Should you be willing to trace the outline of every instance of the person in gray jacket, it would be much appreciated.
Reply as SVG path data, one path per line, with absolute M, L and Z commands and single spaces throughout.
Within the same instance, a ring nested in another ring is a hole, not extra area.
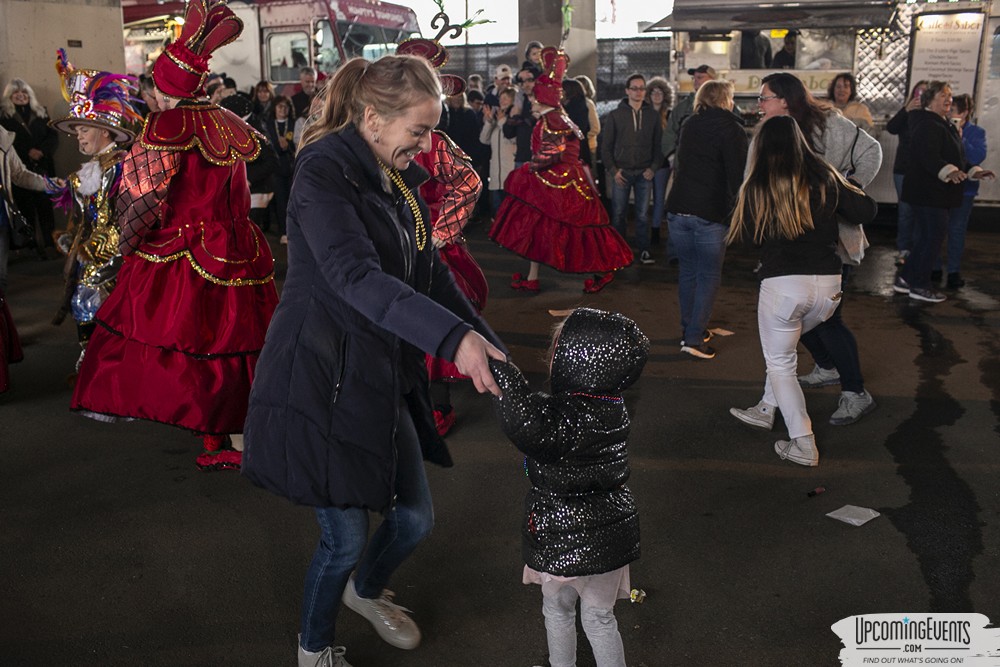
M 628 77 L 625 88 L 627 97 L 609 114 L 601 132 L 601 144 L 602 158 L 607 174 L 613 178 L 611 222 L 617 231 L 626 239 L 626 209 L 630 192 L 634 190 L 636 229 L 636 240 L 640 261 L 644 264 L 654 263 L 649 251 L 650 246 L 648 210 L 653 177 L 663 158 L 661 147 L 662 129 L 658 115 L 651 105 L 645 103 L 646 87 L 645 78 L 639 74 L 633 74 Z
M 14 134 L 0 127 L 0 186 L 0 236 L 0 295 L 6 291 L 8 258 L 11 238 L 8 210 L 12 200 L 12 184 L 33 191 L 45 191 L 46 183 L 44 177 L 28 170 L 13 148 Z

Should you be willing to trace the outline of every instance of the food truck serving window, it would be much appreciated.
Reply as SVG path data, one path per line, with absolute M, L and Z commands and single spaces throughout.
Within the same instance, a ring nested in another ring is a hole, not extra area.
M 310 38 L 307 32 L 301 31 L 281 32 L 272 33 L 266 38 L 269 80 L 276 83 L 297 82 L 299 78 L 299 69 L 309 65 L 309 50 Z

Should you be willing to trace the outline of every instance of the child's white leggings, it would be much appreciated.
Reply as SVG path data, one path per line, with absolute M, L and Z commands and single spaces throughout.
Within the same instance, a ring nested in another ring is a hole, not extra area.
M 549 581 L 542 584 L 543 600 L 543 612 L 547 634 L 550 667 L 576 667 L 576 602 L 579 596 L 576 589 L 559 581 Z M 581 623 L 593 650 L 597 667 L 625 667 L 625 661 L 623 644 L 612 608 L 603 608 L 590 605 L 585 598 L 581 603 Z

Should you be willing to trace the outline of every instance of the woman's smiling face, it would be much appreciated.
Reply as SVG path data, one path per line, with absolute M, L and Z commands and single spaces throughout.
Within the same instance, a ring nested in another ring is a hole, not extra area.
M 424 101 L 413 104 L 401 115 L 386 119 L 370 108 L 365 113 L 368 130 L 364 135 L 366 141 L 375 154 L 382 162 L 399 170 L 405 170 L 418 153 L 430 151 L 431 145 L 430 133 L 440 120 L 441 101 L 434 97 L 428 97 Z M 378 137 L 377 143 L 373 137 Z

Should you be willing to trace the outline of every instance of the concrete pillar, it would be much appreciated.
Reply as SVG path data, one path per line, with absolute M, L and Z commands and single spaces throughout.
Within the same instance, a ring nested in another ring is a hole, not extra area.
M 586 75 L 596 82 L 597 53 L 595 0 L 573 0 L 572 28 L 564 48 L 571 60 L 568 74 L 571 76 Z M 519 20 L 519 35 L 518 66 L 523 62 L 525 49 L 528 42 L 535 40 L 541 42 L 546 46 L 558 46 L 562 32 L 561 0 L 518 0 Z
M 46 107 L 51 118 L 62 118 L 68 111 L 68 105 L 62 96 L 59 78 L 55 70 L 56 51 L 59 47 L 66 49 L 70 62 L 81 68 L 124 72 L 124 60 L 121 0 L 0 0 L 0 90 L 14 77 L 23 79 L 33 88 L 41 104 Z M 63 134 L 56 157 L 57 174 L 63 175 L 77 168 L 82 160 L 75 140 Z

